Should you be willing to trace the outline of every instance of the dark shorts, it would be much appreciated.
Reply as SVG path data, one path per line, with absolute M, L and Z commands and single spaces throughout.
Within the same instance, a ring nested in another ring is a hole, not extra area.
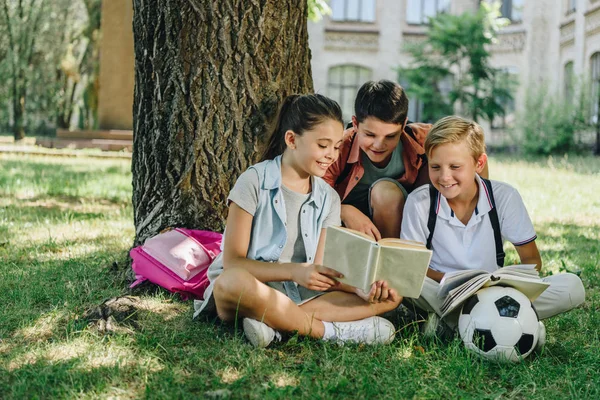
M 392 178 L 383 177 L 379 179 L 372 184 L 369 189 L 364 196 L 360 196 L 359 198 L 355 198 L 349 201 L 347 197 L 341 204 L 346 204 L 351 205 L 355 207 L 370 218 L 372 219 L 373 215 L 371 204 L 371 191 L 375 185 L 382 181 L 389 181 L 395 183 L 402 192 L 405 198 L 405 200 L 408 195 L 407 190 L 403 186 L 403 185 L 396 180 Z

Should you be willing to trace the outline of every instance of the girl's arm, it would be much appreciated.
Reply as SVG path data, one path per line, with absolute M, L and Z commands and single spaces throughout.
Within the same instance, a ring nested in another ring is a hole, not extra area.
M 315 264 L 303 263 L 272 263 L 248 259 L 246 255 L 249 247 L 253 216 L 238 206 L 235 202 L 231 202 L 227 222 L 227 228 L 225 234 L 225 243 L 223 251 L 223 263 L 224 269 L 236 267 L 245 269 L 261 282 L 278 281 L 294 281 L 312 290 L 326 290 L 337 283 L 332 278 L 341 275 L 334 270 L 318 265 L 322 260 L 324 247 L 324 242 L 319 241 L 316 258 Z
M 538 272 L 541 270 L 542 262 L 541 257 L 536 244 L 535 240 L 520 246 L 514 246 L 519 256 L 521 264 L 535 264 Z

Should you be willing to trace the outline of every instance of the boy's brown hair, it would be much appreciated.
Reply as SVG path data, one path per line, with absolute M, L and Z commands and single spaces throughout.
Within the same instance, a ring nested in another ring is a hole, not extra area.
M 433 151 L 437 146 L 449 143 L 456 143 L 464 140 L 469 148 L 474 159 L 477 160 L 481 154 L 485 153 L 486 149 L 483 129 L 476 123 L 458 116 L 447 116 L 437 121 L 433 126 L 426 138 L 424 145 L 425 151 L 429 158 Z

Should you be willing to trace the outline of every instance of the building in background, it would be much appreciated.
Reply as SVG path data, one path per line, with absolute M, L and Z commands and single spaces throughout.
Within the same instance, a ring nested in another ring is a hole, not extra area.
M 337 100 L 342 106 L 345 119 L 349 119 L 353 112 L 353 102 L 357 89 L 367 80 L 388 79 L 404 83 L 396 68 L 410 66 L 410 56 L 404 50 L 406 43 L 417 43 L 425 39 L 428 18 L 443 12 L 457 14 L 478 9 L 480 0 L 330 0 L 331 14 L 317 23 L 309 22 L 309 41 L 312 53 L 312 68 L 315 91 L 325 94 Z M 507 113 L 505 118 L 494 120 L 492 126 L 484 124 L 490 142 L 500 142 L 506 139 L 506 129 L 514 122 L 515 110 L 523 109 L 527 86 L 545 83 L 560 96 L 573 96 L 574 77 L 579 76 L 592 82 L 594 100 L 599 96 L 600 68 L 600 0 L 504 0 L 501 7 L 502 15 L 511 20 L 511 24 L 500 31 L 497 43 L 492 46 L 491 65 L 514 76 L 518 82 L 513 95 L 515 100 L 505 105 Z M 424 104 L 415 99 L 411 99 L 409 114 L 411 120 L 419 121 Z M 446 89 L 450 90 L 451 82 L 446 82 Z

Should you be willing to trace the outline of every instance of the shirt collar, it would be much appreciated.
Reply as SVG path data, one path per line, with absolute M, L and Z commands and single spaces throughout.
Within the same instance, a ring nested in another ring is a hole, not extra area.
M 282 156 L 280 155 L 271 160 L 266 161 L 264 172 L 263 189 L 268 190 L 280 190 L 282 184 L 281 171 L 281 162 Z M 317 208 L 321 208 L 325 194 L 325 187 L 326 183 L 322 180 L 313 176 L 311 178 L 311 186 L 312 190 L 307 204 L 312 204 Z
M 474 212 L 475 216 L 480 217 L 490 212 L 493 206 L 492 205 L 491 199 L 487 188 L 478 174 L 475 178 L 479 187 L 478 194 L 478 201 Z M 436 212 L 439 217 L 448 220 L 454 219 L 454 213 L 448 203 L 447 199 L 438 192 L 438 199 L 436 203 Z

